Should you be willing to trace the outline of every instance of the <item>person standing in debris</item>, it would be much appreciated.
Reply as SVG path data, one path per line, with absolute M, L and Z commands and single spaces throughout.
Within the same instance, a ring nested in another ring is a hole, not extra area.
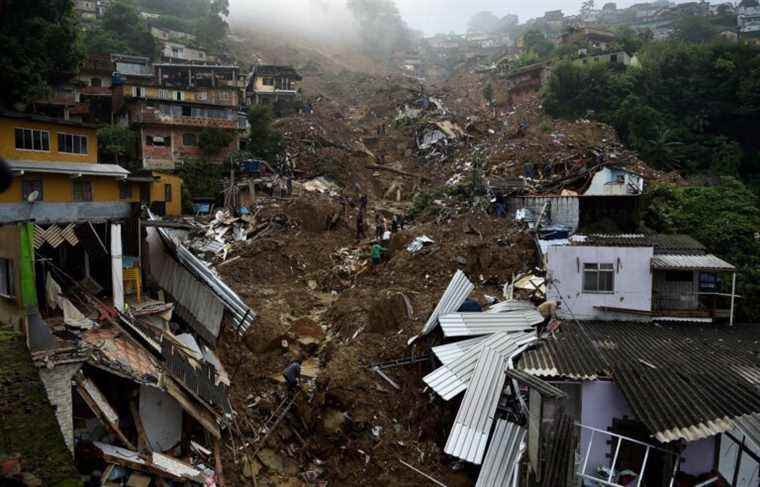
M 366 237 L 364 227 L 364 208 L 360 206 L 357 210 L 356 225 L 356 240 L 359 241 Z
M 384 220 L 380 214 L 379 213 L 375 215 L 375 236 L 377 240 L 381 240 L 383 236 L 385 227 L 384 222 Z
M 298 387 L 300 379 L 301 371 L 301 360 L 299 359 L 294 361 L 284 369 L 283 374 L 286 384 L 288 388 L 288 392 L 292 394 Z
M 551 321 L 557 317 L 556 312 L 560 309 L 561 305 L 560 301 L 552 300 L 548 300 L 538 306 L 538 311 L 540 312 L 544 319 L 543 323 L 539 326 L 539 334 L 543 332 L 549 325 Z
M 373 272 L 376 272 L 378 267 L 381 262 L 381 257 L 383 252 L 387 252 L 389 250 L 382 246 L 379 242 L 375 242 L 371 248 L 371 260 L 373 268 Z
M 399 216 L 395 213 L 392 218 L 391 225 L 391 229 L 392 233 L 395 233 L 399 231 L 400 227 Z

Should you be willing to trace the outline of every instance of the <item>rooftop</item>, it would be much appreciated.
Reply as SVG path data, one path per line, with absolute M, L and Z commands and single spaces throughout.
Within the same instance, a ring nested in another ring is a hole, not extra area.
M 570 239 L 570 245 L 608 247 L 654 247 L 654 253 L 658 255 L 664 254 L 677 255 L 705 255 L 705 247 L 692 237 L 682 234 L 591 234 L 587 235 L 576 235 Z
M 254 67 L 254 75 L 275 75 L 292 77 L 298 80 L 302 79 L 301 75 L 291 66 L 277 65 L 258 65 Z
M 84 128 L 98 128 L 98 125 L 69 120 L 42 115 L 8 111 L 0 111 L 0 118 L 8 118 L 32 121 L 51 124 L 72 126 Z
M 667 442 L 679 439 L 694 441 L 733 429 L 735 418 L 760 412 L 760 341 L 757 336 L 760 325 L 740 325 L 732 327 L 706 326 L 687 324 L 668 326 L 636 322 L 581 322 L 563 321 L 557 336 L 542 341 L 537 348 L 522 355 L 518 368 L 535 376 L 584 380 L 610 379 L 618 385 L 636 415 L 658 441 Z

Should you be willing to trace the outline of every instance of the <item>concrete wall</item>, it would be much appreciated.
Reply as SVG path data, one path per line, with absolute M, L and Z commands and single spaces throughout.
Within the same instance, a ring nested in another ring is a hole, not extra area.
M 614 168 L 605 167 L 596 173 L 584 195 L 594 196 L 609 195 L 622 195 L 637 194 L 643 192 L 643 179 L 639 176 L 626 171 Z M 637 191 L 631 191 L 631 187 L 637 188 Z M 618 177 L 622 177 L 622 182 L 618 182 Z
M 11 298 L 0 296 L 0 323 L 9 325 L 15 330 L 20 331 L 24 315 L 21 305 L 20 292 L 21 287 L 20 278 L 20 237 L 19 230 L 17 225 L 9 225 L 5 226 L 0 226 L 0 257 L 7 259 L 13 262 L 14 272 L 14 283 L 15 297 Z
M 0 204 L 0 223 L 12 222 L 17 221 L 21 218 L 26 219 L 34 219 L 36 224 L 85 222 L 89 220 L 99 221 L 128 218 L 130 211 L 130 204 L 126 201 L 115 201 L 111 202 L 85 202 L 63 203 L 50 203 L 42 202 L 31 205 L 28 203 Z
M 182 206 L 181 200 L 182 186 L 182 179 L 178 176 L 167 174 L 157 173 L 153 173 L 153 176 L 158 179 L 151 184 L 150 202 L 166 202 L 166 216 L 176 216 L 181 214 Z M 171 185 L 171 201 L 165 201 L 165 185 Z
M 570 227 L 573 233 L 577 228 L 579 221 L 579 202 L 578 197 L 572 196 L 551 196 L 547 197 L 523 197 L 511 198 L 509 202 L 511 213 L 520 208 L 528 208 L 538 217 L 546 203 L 549 203 L 548 214 L 548 222 L 552 224 L 558 224 Z
M 0 157 L 10 160 L 23 160 L 92 163 L 97 163 L 97 146 L 96 129 L 79 127 L 62 124 L 47 123 L 9 118 L 0 118 Z M 22 128 L 44 130 L 50 132 L 50 147 L 48 151 L 17 150 L 15 143 L 15 128 Z M 57 134 L 60 133 L 87 136 L 88 154 L 75 154 L 58 152 Z
M 713 469 L 715 461 L 716 445 L 716 437 L 709 438 L 689 443 L 687 443 L 686 447 L 681 456 L 682 460 L 680 466 L 680 470 L 691 475 L 699 475 L 709 472 Z
M 581 421 L 583 425 L 605 430 L 613 426 L 613 418 L 622 418 L 626 415 L 630 418 L 636 418 L 619 388 L 613 382 L 603 381 L 594 381 L 582 383 Z M 606 456 L 610 451 L 610 446 L 606 443 L 609 437 L 596 432 L 593 437 L 593 442 L 587 465 L 586 473 L 595 472 L 597 465 L 604 465 L 608 466 L 612 463 L 612 459 Z M 591 439 L 591 432 L 584 430 L 581 434 L 580 448 L 581 462 L 583 461 Z
M 194 134 L 197 141 L 202 129 L 193 127 L 152 126 L 141 129 L 141 156 L 144 169 L 169 170 L 175 169 L 178 162 L 189 159 L 203 159 L 212 162 L 222 162 L 226 160 L 231 152 L 235 151 L 239 145 L 240 136 L 238 131 L 231 131 L 233 139 L 229 146 L 210 157 L 205 156 L 198 145 L 184 145 L 183 134 Z M 147 145 L 146 140 L 148 135 L 156 137 L 170 137 L 170 146 L 153 146 Z
M 45 387 L 50 402 L 53 406 L 55 410 L 57 419 L 66 444 L 73 456 L 74 451 L 73 426 L 72 385 L 72 377 L 80 368 L 82 364 L 66 364 L 57 366 L 51 369 L 40 369 L 40 377 Z
M 652 303 L 652 278 L 650 267 L 653 251 L 652 247 L 597 247 L 576 245 L 549 247 L 547 255 L 547 277 L 551 284 L 547 286 L 547 299 L 564 301 L 558 313 L 561 318 L 568 319 L 574 317 L 578 319 L 636 319 L 637 315 L 630 314 L 618 316 L 614 313 L 602 312 L 593 307 L 603 306 L 645 311 L 651 311 Z M 612 263 L 615 269 L 613 293 L 587 293 L 583 291 L 583 271 L 584 263 Z

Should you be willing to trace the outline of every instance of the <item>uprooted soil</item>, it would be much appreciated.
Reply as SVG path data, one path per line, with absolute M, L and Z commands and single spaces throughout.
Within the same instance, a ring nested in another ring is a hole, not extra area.
M 400 77 L 367 75 L 337 89 L 322 79 L 326 92 L 314 99 L 314 113 L 297 115 L 277 121 L 301 181 L 324 176 L 340 189 L 323 193 L 298 190 L 293 197 L 262 208 L 257 216 L 262 222 L 277 216 L 282 223 L 262 237 L 235 244 L 228 258 L 235 262 L 217 267 L 225 280 L 257 312 L 257 320 L 246 336 L 238 337 L 227 329 L 220 342 L 220 354 L 232 380 L 231 395 L 237 415 L 224 449 L 224 473 L 227 485 L 290 486 L 420 485 L 426 480 L 400 462 L 407 462 L 449 486 L 472 485 L 475 473 L 442 452 L 461 399 L 443 402 L 420 379 L 435 368 L 430 360 L 385 370 L 395 386 L 370 369 L 373 364 L 428 353 L 430 346 L 443 341 L 439 330 L 409 346 L 408 340 L 418 334 L 455 271 L 462 268 L 476 285 L 473 297 L 484 304 L 488 295 L 501 298 L 503 285 L 537 264 L 533 238 L 520 223 L 491 215 L 487 197 L 467 193 L 474 153 L 482 154 L 484 178 L 524 176 L 527 165 L 540 166 L 545 175 L 531 176 L 540 192 L 540 179 L 597 163 L 599 155 L 639 170 L 650 180 L 671 177 L 651 170 L 620 145 L 610 127 L 589 121 L 554 121 L 542 113 L 537 100 L 518 107 L 493 110 L 478 102 L 475 93 L 482 93 L 483 78 L 462 76 L 425 92 L 440 99 L 447 110 L 427 113 L 413 123 L 396 123 L 397 111 L 419 98 L 416 84 Z M 412 201 L 417 193 L 432 194 L 425 210 L 387 243 L 382 263 L 374 269 L 369 262 L 370 239 L 356 240 L 356 204 L 359 194 L 369 195 L 366 235 L 374 235 L 375 215 L 404 214 L 420 203 Z M 416 150 L 416 138 L 428 122 L 448 120 L 465 129 L 466 134 L 432 155 Z M 287 394 L 280 372 L 294 359 L 301 359 L 304 382 L 292 409 L 270 433 L 262 430 Z M 434 240 L 414 254 L 405 249 L 412 239 L 424 235 Z M 528 122 L 526 133 L 516 133 L 518 122 Z

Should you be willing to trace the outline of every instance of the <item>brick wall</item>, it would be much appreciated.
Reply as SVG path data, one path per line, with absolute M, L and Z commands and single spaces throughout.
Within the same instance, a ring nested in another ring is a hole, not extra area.
M 40 377 L 45 387 L 50 402 L 54 407 L 57 419 L 66 444 L 73 456 L 74 451 L 73 430 L 72 382 L 72 377 L 80 368 L 82 364 L 65 364 L 49 369 L 40 369 Z

